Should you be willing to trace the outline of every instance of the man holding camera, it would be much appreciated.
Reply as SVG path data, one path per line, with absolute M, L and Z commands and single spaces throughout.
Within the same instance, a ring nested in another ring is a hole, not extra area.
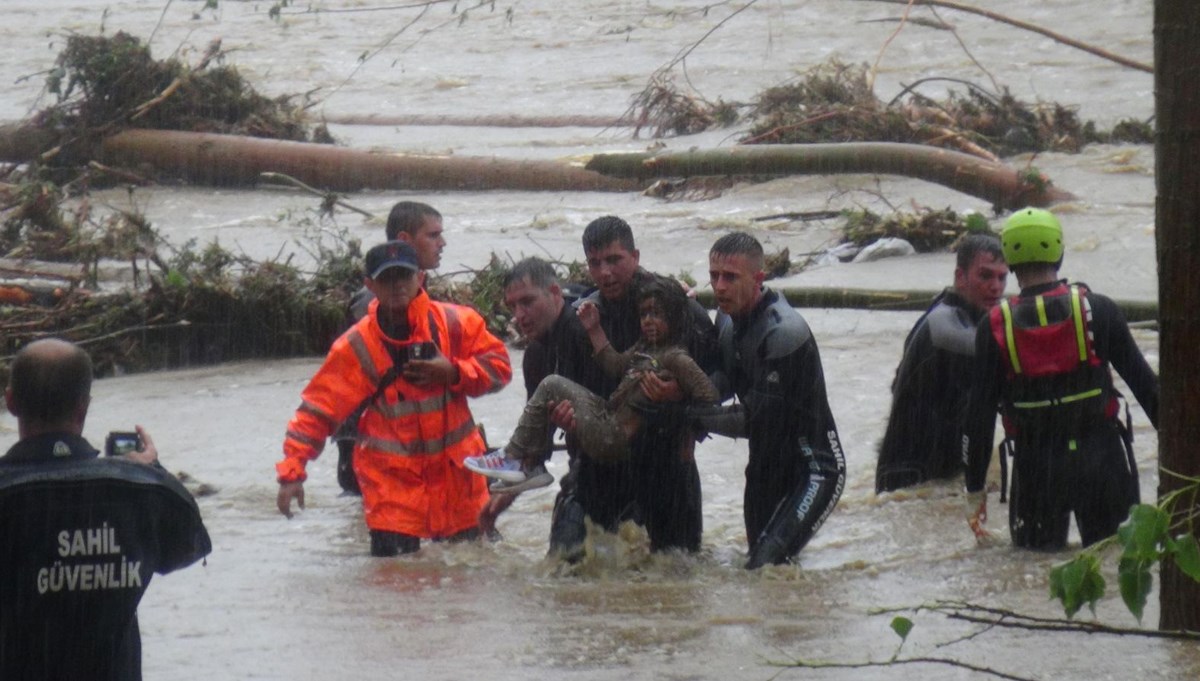
M 104 457 L 81 436 L 90 401 L 92 366 L 88 355 L 72 343 L 47 338 L 26 345 L 15 356 L 5 397 L 8 410 L 18 419 L 19 440 L 0 460 L 0 679 L 141 679 L 141 645 L 136 608 L 152 577 L 190 565 L 211 552 L 211 543 L 194 500 L 178 481 L 158 465 L 155 445 L 140 426 L 129 453 Z
M 425 203 L 410 201 L 402 201 L 395 204 L 389 213 L 385 228 L 386 239 L 404 241 L 412 245 L 421 271 L 426 272 L 436 269 L 440 264 L 442 251 L 446 245 L 442 215 L 433 207 Z M 362 413 L 353 413 L 334 435 L 339 451 L 337 477 L 339 484 L 345 492 L 356 495 L 361 494 L 353 466 L 353 453 L 358 435 L 357 423 Z M 367 316 L 369 305 L 375 298 L 370 289 L 364 286 L 351 297 L 346 324 L 350 326 Z
M 319 370 L 302 393 L 302 402 L 288 426 L 284 444 L 284 458 L 276 467 L 280 486 L 276 502 L 281 513 L 291 518 L 291 500 L 304 507 L 305 464 L 319 455 L 328 436 L 354 411 L 365 406 L 354 453 L 354 469 L 360 484 L 373 556 L 390 556 L 418 551 L 421 539 L 462 540 L 478 537 L 478 516 L 488 497 L 486 481 L 463 467 L 463 459 L 483 452 L 486 446 L 467 405 L 467 399 L 499 390 L 511 380 L 512 370 L 504 343 L 488 332 L 483 318 L 471 308 L 432 301 L 423 289 L 423 275 L 414 246 L 396 239 L 374 247 L 367 252 L 365 284 L 376 297 L 365 316 L 335 342 Z

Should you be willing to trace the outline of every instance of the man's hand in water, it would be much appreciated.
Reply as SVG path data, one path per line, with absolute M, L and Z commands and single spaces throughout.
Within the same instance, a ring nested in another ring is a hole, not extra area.
M 966 492 L 968 524 L 975 536 L 978 543 L 982 545 L 989 545 L 994 539 L 985 526 L 987 519 L 987 496 L 986 491 Z

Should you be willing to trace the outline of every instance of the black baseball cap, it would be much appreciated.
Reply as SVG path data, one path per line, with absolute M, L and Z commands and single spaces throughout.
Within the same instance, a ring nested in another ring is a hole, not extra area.
M 412 246 L 407 242 L 399 240 L 393 240 L 373 247 L 367 252 L 365 260 L 365 268 L 367 276 L 372 279 L 376 278 L 384 271 L 393 267 L 399 267 L 415 272 L 419 270 L 416 253 Z

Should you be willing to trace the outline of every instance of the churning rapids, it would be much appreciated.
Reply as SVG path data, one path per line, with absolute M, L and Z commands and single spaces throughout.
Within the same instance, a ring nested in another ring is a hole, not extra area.
M 93 442 L 139 422 L 153 433 L 166 465 L 218 490 L 199 501 L 215 546 L 207 563 L 155 581 L 140 608 L 147 679 L 770 679 L 780 671 L 768 663 L 799 658 L 844 661 L 887 660 L 899 641 L 876 609 L 958 599 L 1054 618 L 1062 612 L 1047 596 L 1047 569 L 1068 556 L 974 547 L 956 483 L 876 497 L 873 492 L 874 450 L 884 430 L 891 376 L 915 313 L 803 310 L 817 338 L 850 470 L 843 501 L 795 566 L 744 572 L 741 500 L 746 443 L 712 439 L 698 447 L 705 510 L 704 550 L 697 556 L 647 555 L 636 532 L 594 538 L 592 557 L 569 574 L 543 562 L 554 487 L 523 496 L 500 521 L 504 543 L 425 548 L 411 559 L 370 559 L 357 499 L 339 497 L 330 452 L 311 467 L 307 510 L 288 522 L 276 512 L 273 464 L 280 456 L 284 426 L 319 358 L 238 364 L 99 380 L 86 433 Z M 243 73 L 268 95 L 315 91 L 316 114 L 621 115 L 653 73 L 742 5 L 690 0 L 497 0 L 458 21 L 449 2 L 434 4 L 415 25 L 396 35 L 421 9 L 365 10 L 391 4 L 375 0 L 315 0 L 268 18 L 270 3 L 220 0 L 212 10 L 195 1 L 4 0 L 0 36 L 0 120 L 17 121 L 36 107 L 42 78 L 68 34 L 127 31 L 151 42 L 155 56 L 199 54 L 217 36 Z M 903 6 L 852 0 L 774 0 L 756 4 L 725 23 L 687 57 L 687 78 L 705 97 L 741 101 L 831 58 L 880 64 L 875 90 L 886 101 L 908 83 L 934 76 L 990 83 L 975 61 L 1025 101 L 1059 101 L 1106 128 L 1121 118 L 1153 114 L 1152 77 L 981 17 L 942 10 L 971 54 L 948 32 L 911 24 L 888 43 Z M 443 211 L 448 241 L 442 273 L 484 265 L 490 253 L 580 258 L 579 231 L 594 216 L 617 213 L 633 224 L 645 266 L 664 273 L 688 272 L 704 282 L 707 247 L 729 228 L 751 229 L 771 251 L 788 247 L 793 255 L 821 250 L 835 238 L 832 223 L 754 222 L 757 216 L 831 208 L 923 205 L 989 211 L 989 205 L 940 187 L 896 177 L 795 177 L 734 188 L 715 200 L 668 203 L 641 195 L 510 193 L 359 193 L 347 199 L 380 216 L 401 197 L 427 201 Z M 1034 164 L 1079 199 L 1061 207 L 1068 243 L 1064 273 L 1118 299 L 1154 300 L 1158 295 L 1154 254 L 1154 155 L 1151 146 L 1092 146 L 1081 154 L 1009 159 L 1013 165 Z M 934 614 L 910 614 L 918 623 L 900 655 L 950 657 L 1033 679 L 1193 679 L 1200 675 L 1200 654 L 1192 644 L 1000 629 L 986 631 Z M 290 191 L 159 187 L 135 191 L 136 206 L 174 243 L 217 240 L 261 259 L 296 250 L 300 221 L 317 201 Z M 508 158 L 561 158 L 647 146 L 626 129 L 333 126 L 335 136 L 353 147 Z M 1149 63 L 1153 57 L 1149 0 L 981 0 L 979 4 Z M 934 290 L 951 282 L 952 255 L 937 254 L 808 269 L 781 284 Z M 783 678 L 976 678 L 964 670 L 934 665 L 784 672 Z M 472 405 L 490 434 L 509 432 L 525 396 L 517 383 Z M 1143 497 L 1154 498 L 1156 434 L 1138 409 L 1133 412 Z M 341 212 L 338 224 L 368 244 L 381 239 L 383 223 Z M 1096 609 L 1104 623 L 1137 626 L 1114 595 L 1116 574 L 1109 574 L 1110 594 Z M 732 145 L 731 130 L 665 141 L 676 148 Z M 1158 335 L 1138 330 L 1137 341 L 1157 368 Z M 124 189 L 94 194 L 95 205 L 129 206 Z M 15 421 L 0 416 L 0 448 L 16 440 Z M 1006 533 L 994 495 L 992 529 Z M 1155 592 L 1145 622 L 1158 621 Z

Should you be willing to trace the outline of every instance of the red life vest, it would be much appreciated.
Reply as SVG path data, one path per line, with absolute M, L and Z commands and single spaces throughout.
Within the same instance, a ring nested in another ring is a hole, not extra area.
M 1007 382 L 1004 391 L 1003 418 L 1006 432 L 1010 437 L 1029 428 L 1049 428 L 1068 435 L 1117 415 L 1119 408 L 1107 363 L 1096 355 L 1091 327 L 1091 310 L 1085 286 L 1064 284 L 1039 295 L 1007 298 L 989 312 L 990 329 L 1006 361 Z

